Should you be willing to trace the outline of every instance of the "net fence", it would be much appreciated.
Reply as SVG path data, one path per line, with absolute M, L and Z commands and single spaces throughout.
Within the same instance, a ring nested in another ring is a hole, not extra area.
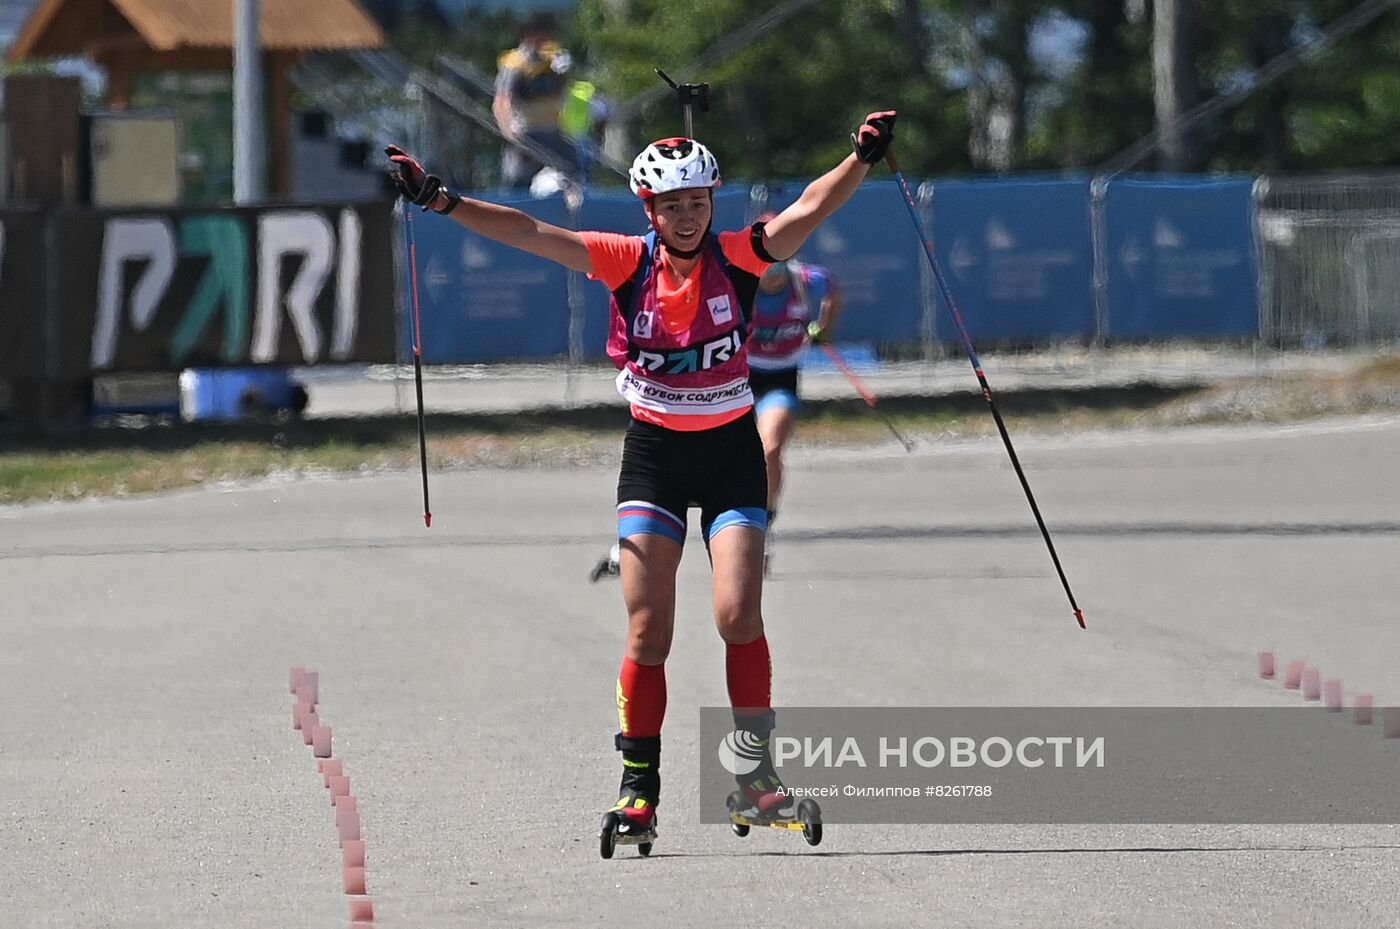
M 1260 335 L 1264 343 L 1282 348 L 1311 348 L 1383 345 L 1400 339 L 1400 175 L 1315 176 L 1262 178 L 1257 187 L 1260 313 Z

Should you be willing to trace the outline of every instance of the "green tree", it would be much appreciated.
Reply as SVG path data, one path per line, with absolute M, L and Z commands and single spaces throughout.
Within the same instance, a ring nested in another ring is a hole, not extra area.
M 1261 166 L 1281 169 L 1366 168 L 1400 165 L 1400 76 L 1394 68 L 1400 53 L 1400 12 L 1392 10 L 1358 33 L 1343 40 L 1284 84 L 1287 105 L 1273 107 L 1277 115 L 1255 116 L 1251 128 L 1277 120 L 1285 126 L 1287 140 L 1274 164 Z M 1311 4 L 1305 16 L 1295 18 L 1295 33 L 1303 35 L 1330 22 L 1353 6 L 1351 2 L 1324 0 Z
M 850 149 L 848 133 L 869 110 L 892 107 L 900 111 L 896 144 L 905 168 L 915 172 L 969 168 L 966 146 L 967 116 L 958 90 L 945 81 L 927 13 L 917 0 L 822 0 L 786 24 L 703 74 L 683 74 L 684 65 L 762 12 L 741 0 L 701 0 L 683 5 L 657 0 L 630 0 L 619 16 L 618 0 L 582 0 L 579 25 L 598 69 L 599 84 L 613 100 L 625 100 L 657 84 L 656 66 L 680 81 L 708 81 L 712 87 L 710 113 L 696 115 L 696 134 L 716 150 L 727 176 L 754 178 L 811 175 L 826 169 Z M 634 133 L 634 144 L 682 131 L 681 113 L 670 95 L 644 111 Z
M 1393 67 L 1400 48 L 1400 13 L 1387 12 L 1356 33 L 1339 39 L 1328 49 L 1200 127 L 1199 134 L 1207 155 L 1206 166 L 1213 170 L 1252 171 L 1365 168 L 1395 165 L 1400 154 L 1394 141 L 1400 128 L 1400 84 Z M 1198 8 L 1202 21 L 1196 37 L 1201 44 L 1198 65 L 1206 98 L 1248 84 L 1263 65 L 1316 36 L 1333 21 L 1356 8 L 1356 0 L 1231 0 Z
M 582 0 L 572 41 L 609 97 L 622 102 L 656 85 L 655 66 L 680 80 L 712 83 L 712 111 L 697 117 L 697 134 L 716 149 L 729 177 L 809 176 L 828 166 L 847 149 L 846 133 L 870 109 L 889 106 L 900 110 L 897 151 L 912 174 L 1096 167 L 1158 128 L 1153 62 L 1154 12 L 1178 8 L 1163 0 L 820 0 L 773 33 L 699 74 L 682 73 L 687 63 L 781 1 L 767 0 L 759 10 L 740 0 L 697 0 L 683 5 L 659 0 Z M 1197 125 L 1180 141 L 1175 164 L 1220 171 L 1274 171 L 1395 165 L 1400 157 L 1400 72 L 1400 12 L 1390 11 L 1277 82 Z M 1163 119 L 1230 90 L 1250 86 L 1260 68 L 1355 8 L 1357 0 L 1216 0 L 1192 3 L 1171 44 L 1159 35 L 1158 61 L 1171 63 L 1157 78 L 1177 87 L 1180 101 L 1162 110 Z M 651 138 L 678 133 L 683 122 L 669 94 L 643 111 L 630 129 L 629 152 Z M 1171 153 L 1153 153 L 1133 167 L 1145 171 L 1173 165 Z M 1037 51 L 1048 34 L 1073 47 Z
M 1028 161 L 1040 167 L 1082 168 L 1096 166 L 1153 130 L 1152 77 L 1149 61 L 1151 34 L 1144 10 L 1140 16 L 1130 15 L 1130 7 L 1120 0 L 1070 0 L 1060 6 L 1064 14 L 1085 28 L 1086 39 L 1079 59 L 1057 87 L 1056 98 L 1030 132 Z

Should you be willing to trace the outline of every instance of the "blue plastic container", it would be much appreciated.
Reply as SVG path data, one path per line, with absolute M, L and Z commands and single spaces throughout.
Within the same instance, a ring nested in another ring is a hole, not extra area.
M 188 369 L 180 374 L 180 409 L 182 418 L 188 421 L 230 421 L 284 412 L 301 413 L 306 404 L 305 388 L 292 378 L 288 369 L 273 367 L 217 369 Z

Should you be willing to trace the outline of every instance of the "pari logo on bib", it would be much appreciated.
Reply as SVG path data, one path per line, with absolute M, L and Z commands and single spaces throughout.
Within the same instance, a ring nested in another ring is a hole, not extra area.
M 608 355 L 622 370 L 616 384 L 636 416 L 681 432 L 720 424 L 699 418 L 741 414 L 754 404 L 748 383 L 747 348 L 749 309 L 758 276 L 738 269 L 726 257 L 719 237 L 706 235 L 694 275 L 688 281 L 675 322 L 686 327 L 673 332 L 663 311 L 659 284 L 664 268 L 662 246 L 654 231 L 643 238 L 644 250 L 630 279 L 612 292 Z
M 707 299 L 707 304 L 713 322 L 718 325 L 731 322 L 733 318 L 733 311 L 728 295 L 721 295 Z

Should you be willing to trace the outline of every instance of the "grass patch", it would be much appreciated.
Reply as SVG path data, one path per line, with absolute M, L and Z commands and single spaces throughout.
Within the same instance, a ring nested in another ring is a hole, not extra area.
M 400 455 L 392 449 L 375 450 L 332 442 L 316 447 L 288 450 L 269 443 L 239 442 L 206 442 L 179 449 L 141 447 L 79 450 L 0 452 L 0 503 L 81 498 L 89 496 L 119 496 L 171 490 L 215 481 L 258 478 L 281 472 L 353 471 L 368 467 L 386 467 Z

